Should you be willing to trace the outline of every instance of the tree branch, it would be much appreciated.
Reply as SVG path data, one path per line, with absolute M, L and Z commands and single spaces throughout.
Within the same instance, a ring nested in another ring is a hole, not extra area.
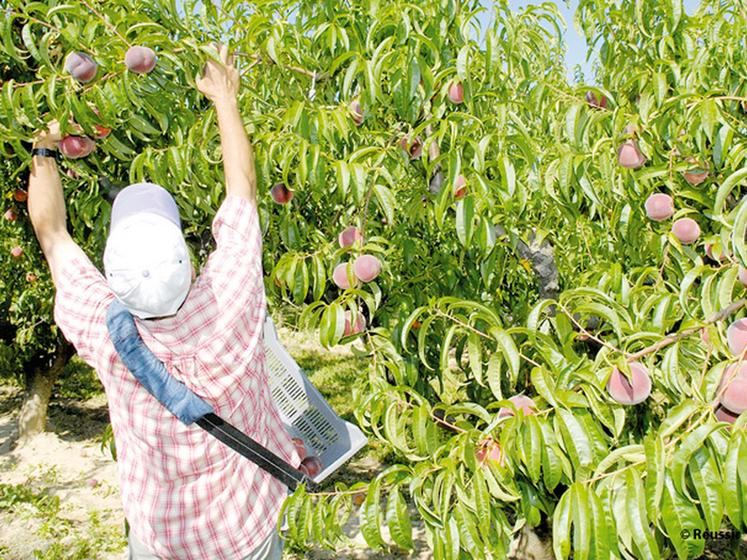
M 722 310 L 714 314 L 710 318 L 700 325 L 686 329 L 675 335 L 671 335 L 667 336 L 656 343 L 628 356 L 627 361 L 632 362 L 644 356 L 657 351 L 669 345 L 685 338 L 698 331 L 704 326 L 718 322 L 735 312 L 747 304 L 747 299 L 743 298 L 731 304 Z

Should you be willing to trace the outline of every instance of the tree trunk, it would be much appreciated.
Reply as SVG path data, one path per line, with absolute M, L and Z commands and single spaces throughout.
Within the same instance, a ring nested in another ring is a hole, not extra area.
M 33 360 L 34 364 L 28 364 L 32 369 L 27 374 L 27 394 L 18 418 L 19 439 L 22 440 L 46 430 L 47 412 L 48 406 L 54 384 L 56 380 L 73 354 L 72 347 L 66 343 L 60 343 L 54 355 L 45 359 Z

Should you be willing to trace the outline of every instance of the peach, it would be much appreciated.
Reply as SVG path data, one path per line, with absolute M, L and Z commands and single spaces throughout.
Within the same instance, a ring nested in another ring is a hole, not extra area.
M 714 413 L 716 417 L 719 421 L 728 423 L 732 424 L 739 418 L 739 414 L 731 411 L 721 405 L 720 405 L 715 409 Z
M 23 254 L 23 248 L 19 246 L 15 246 L 11 249 L 10 253 L 13 258 L 20 258 Z
M 131 46 L 125 54 L 125 64 L 130 71 L 140 74 L 150 73 L 155 67 L 157 61 L 157 57 L 155 53 L 151 48 L 142 46 Z
M 710 337 L 707 328 L 706 329 L 705 327 L 700 329 L 700 337 L 702 342 L 708 347 L 710 347 Z
M 705 243 L 705 252 L 708 258 L 712 260 L 718 262 L 722 262 L 728 259 L 727 250 L 723 247 L 721 249 L 720 254 L 718 257 L 714 254 L 713 249 L 713 244 L 709 243 Z
M 672 197 L 663 193 L 655 193 L 648 197 L 645 203 L 645 207 L 646 213 L 649 219 L 659 222 L 667 219 L 674 214 L 674 205 Z
M 98 124 L 93 125 L 93 127 L 96 132 L 95 139 L 102 139 L 109 135 L 111 131 L 111 129 Z M 100 117 L 100 113 L 98 109 L 94 107 L 92 109 L 95 114 Z
M 450 102 L 457 105 L 463 103 L 464 99 L 464 89 L 462 83 L 457 81 L 453 81 L 450 85 L 448 91 L 448 98 Z
M 727 329 L 727 341 L 730 352 L 734 355 L 741 355 L 744 350 L 747 346 L 747 318 L 742 318 L 731 323 L 731 324 Z
M 334 268 L 332 276 L 333 282 L 341 289 L 347 289 L 352 288 L 348 278 L 347 269 L 349 263 L 340 263 Z
M 687 158 L 687 162 L 693 164 L 694 168 L 683 173 L 684 178 L 691 186 L 696 186 L 705 181 L 708 177 L 708 170 L 703 166 L 693 157 Z
M 4 214 L 4 218 L 8 221 L 12 222 L 16 221 L 17 217 L 17 214 L 12 209 L 8 209 Z
M 293 437 L 292 441 L 296 450 L 302 461 L 306 458 L 306 449 L 305 444 L 303 439 Z
M 720 404 L 728 410 L 738 415 L 747 410 L 747 362 L 742 362 L 738 364 L 733 364 L 725 369 L 718 392 Z
M 607 104 L 607 100 L 605 96 L 600 94 L 598 97 L 593 91 L 588 91 L 585 96 L 585 100 L 591 107 L 600 108 L 606 108 Z
M 645 162 L 645 158 L 638 148 L 637 143 L 633 140 L 627 140 L 618 148 L 618 162 L 622 167 L 632 169 L 640 168 Z
M 642 364 L 638 362 L 633 362 L 629 364 L 631 372 L 631 379 L 628 379 L 616 366 L 613 370 L 607 384 L 607 390 L 613 400 L 624 405 L 633 405 L 638 404 L 647 399 L 651 392 L 652 388 L 652 383 L 647 368 Z
M 466 178 L 462 175 L 457 175 L 455 182 L 455 188 L 454 195 L 456 199 L 460 199 L 464 197 L 467 192 L 466 183 Z
M 364 115 L 362 107 L 359 101 L 355 100 L 349 104 L 348 108 L 352 118 L 356 126 L 360 126 L 364 120 Z
M 82 52 L 72 52 L 66 57 L 65 70 L 72 75 L 75 80 L 81 83 L 86 83 L 90 81 L 95 77 L 97 70 L 97 63 L 89 56 Z
M 364 315 L 358 310 L 356 317 L 355 325 L 352 324 L 352 314 L 350 310 L 345 310 L 345 323 L 344 332 L 343 336 L 350 336 L 361 333 L 366 327 L 366 321 Z
M 111 129 L 102 126 L 95 123 L 94 128 L 96 132 L 95 138 L 98 139 L 102 139 L 109 135 L 111 131 Z
M 488 461 L 503 465 L 505 458 L 503 454 L 499 443 L 491 438 L 489 438 L 480 442 L 476 451 L 476 456 L 478 463 L 482 465 Z
M 28 196 L 27 192 L 21 189 L 15 189 L 13 195 L 14 200 L 17 202 L 24 202 L 27 200 Z
M 66 136 L 60 141 L 59 146 L 60 151 L 66 158 L 75 159 L 85 157 L 95 150 L 95 142 L 90 138 L 83 136 Z
M 685 172 L 683 175 L 685 179 L 690 185 L 695 186 L 699 185 L 706 180 L 708 176 L 708 172 L 705 171 L 701 172 Z
M 521 410 L 525 416 L 534 414 L 536 411 L 536 404 L 530 397 L 523 395 L 516 395 L 507 399 L 514 405 L 516 409 Z M 514 416 L 515 412 L 513 408 L 507 407 L 501 407 L 498 414 L 498 418 Z
M 698 223 L 689 218 L 682 218 L 675 221 L 672 227 L 672 232 L 679 241 L 684 244 L 690 244 L 697 240 L 701 233 Z
M 276 203 L 281 204 L 287 204 L 292 200 L 294 195 L 293 191 L 289 190 L 283 183 L 277 183 L 271 188 L 270 193 L 272 198 Z
M 407 152 L 411 159 L 417 159 L 421 157 L 423 149 L 423 145 L 419 137 L 417 137 L 410 142 L 407 137 L 403 137 L 400 141 L 400 147 L 406 152 Z
M 303 459 L 299 468 L 299 470 L 305 474 L 310 478 L 316 477 L 322 470 L 322 464 L 319 458 L 315 456 L 311 456 Z
M 354 245 L 358 241 L 363 242 L 363 236 L 358 228 L 354 226 L 350 226 L 341 232 L 338 237 L 338 242 L 341 248 L 348 247 Z
M 381 270 L 381 262 L 375 256 L 369 255 L 362 255 L 355 259 L 353 267 L 355 276 L 360 280 L 365 283 L 372 281 L 378 276 Z

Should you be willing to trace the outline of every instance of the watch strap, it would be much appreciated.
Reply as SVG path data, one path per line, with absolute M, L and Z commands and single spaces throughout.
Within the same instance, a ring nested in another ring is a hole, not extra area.
M 56 160 L 60 159 L 59 158 L 59 152 L 56 150 L 48 148 L 40 148 L 32 148 L 31 152 L 32 156 L 50 157 Z

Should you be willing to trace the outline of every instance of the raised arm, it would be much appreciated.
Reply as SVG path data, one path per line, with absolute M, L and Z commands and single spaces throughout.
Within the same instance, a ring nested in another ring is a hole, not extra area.
M 227 46 L 221 46 L 219 51 L 222 63 L 211 60 L 206 65 L 203 76 L 197 80 L 198 90 L 211 100 L 215 105 L 219 127 L 224 164 L 224 172 L 227 194 L 243 197 L 256 205 L 256 177 L 253 152 L 239 112 L 237 100 L 240 79 L 237 71 L 233 64 L 233 57 L 229 55 Z
M 57 283 L 57 272 L 64 258 L 78 254 L 82 254 L 82 250 L 73 241 L 66 228 L 66 210 L 62 187 L 56 162 L 53 157 L 35 155 L 32 159 L 28 195 L 28 208 L 29 216 L 42 250 L 49 264 L 55 283 Z M 51 122 L 47 131 L 39 134 L 34 143 L 34 148 L 44 148 L 57 151 L 60 136 L 60 130 L 58 122 Z

